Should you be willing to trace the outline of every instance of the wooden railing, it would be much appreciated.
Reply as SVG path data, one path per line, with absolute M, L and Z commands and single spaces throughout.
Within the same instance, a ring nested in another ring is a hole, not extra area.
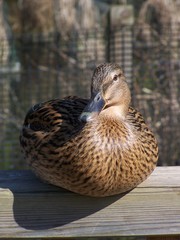
M 145 236 L 149 239 L 180 239 L 180 167 L 157 167 L 150 177 L 136 188 L 126 194 L 103 198 L 94 198 L 78 195 L 57 187 L 43 183 L 38 179 L 29 171 L 0 171 L 0 239 L 11 238 L 40 238 L 83 237 L 123 236 Z

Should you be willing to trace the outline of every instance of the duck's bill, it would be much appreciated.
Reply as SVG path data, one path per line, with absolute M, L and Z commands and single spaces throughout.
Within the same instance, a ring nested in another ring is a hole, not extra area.
M 105 102 L 103 98 L 100 93 L 99 93 L 94 96 L 96 97 L 91 98 L 91 99 L 83 111 L 80 116 L 80 120 L 84 122 L 87 122 L 92 120 L 96 117 L 97 117 L 104 107 L 105 106 Z

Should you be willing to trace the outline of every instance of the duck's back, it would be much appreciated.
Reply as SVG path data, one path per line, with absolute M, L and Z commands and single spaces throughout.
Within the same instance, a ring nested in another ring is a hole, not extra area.
M 82 111 L 86 105 L 88 100 L 79 98 L 74 96 L 75 97 L 67 97 L 63 99 L 56 99 L 34 105 L 28 112 L 25 118 L 24 124 L 23 127 L 27 127 L 35 131 L 48 131 L 52 130 L 56 125 L 60 126 L 65 122 L 70 125 L 75 126 L 79 122 L 78 118 Z
M 34 105 L 28 112 L 26 116 L 20 136 L 20 143 L 22 147 L 24 153 L 30 165 L 35 161 L 42 157 L 42 152 L 40 151 L 42 147 L 48 144 L 54 148 L 59 147 L 65 143 L 78 129 L 81 125 L 79 120 L 79 116 L 87 103 L 87 100 L 76 97 L 67 97 L 63 99 L 58 99 L 52 100 L 38 104 Z M 51 149 L 48 150 L 51 151 Z

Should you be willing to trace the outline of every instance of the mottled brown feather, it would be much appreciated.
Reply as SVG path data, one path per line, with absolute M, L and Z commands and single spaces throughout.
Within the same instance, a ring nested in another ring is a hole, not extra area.
M 79 120 L 80 115 L 87 104 L 88 100 L 75 97 L 68 97 L 61 100 L 57 99 L 38 104 L 31 108 L 27 114 L 24 123 L 20 137 L 20 142 L 25 156 L 33 170 L 40 178 L 50 183 L 84 195 L 95 196 L 107 196 L 125 192 L 135 187 L 140 183 L 145 180 L 154 169 L 158 158 L 158 150 L 156 140 L 153 134 L 146 125 L 142 116 L 136 109 L 129 107 L 127 116 L 124 120 L 110 119 L 100 115 L 92 121 L 84 123 Z

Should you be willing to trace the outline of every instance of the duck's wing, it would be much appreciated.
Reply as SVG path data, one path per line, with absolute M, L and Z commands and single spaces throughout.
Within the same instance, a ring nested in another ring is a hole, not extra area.
M 33 146 L 31 145 L 37 146 L 46 142 L 50 141 L 54 135 L 58 132 L 62 139 L 64 139 L 71 135 L 74 130 L 81 124 L 79 121 L 79 116 L 83 110 L 86 105 L 88 101 L 87 99 L 83 99 L 76 97 L 68 97 L 60 100 L 58 99 L 52 100 L 38 104 L 34 105 L 28 112 L 25 118 L 22 130 L 20 136 L 20 143 L 24 149 L 28 145 Z
M 157 141 L 153 133 L 147 125 L 143 117 L 140 113 L 140 112 L 135 109 L 131 107 L 129 108 L 128 117 L 129 121 L 133 127 L 136 131 L 136 135 L 138 139 L 136 143 L 140 142 L 139 146 L 141 146 L 141 149 L 143 158 L 149 159 L 147 161 L 151 162 L 151 163 L 155 164 L 157 163 L 158 155 L 158 148 Z
M 135 129 L 140 131 L 145 128 L 147 128 L 147 126 L 143 117 L 139 111 L 132 107 L 129 107 L 129 109 L 128 113 L 127 118 L 131 124 L 135 127 Z

